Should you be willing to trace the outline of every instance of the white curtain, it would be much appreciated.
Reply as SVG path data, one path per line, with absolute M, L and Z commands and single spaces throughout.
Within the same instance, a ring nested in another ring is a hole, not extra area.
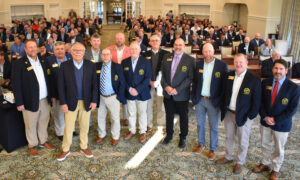
M 300 62 L 300 0 L 284 0 L 282 6 L 282 10 L 280 27 L 280 31 L 279 36 L 280 34 L 280 39 L 284 40 L 288 40 L 289 43 L 290 53 L 294 58 L 294 63 Z

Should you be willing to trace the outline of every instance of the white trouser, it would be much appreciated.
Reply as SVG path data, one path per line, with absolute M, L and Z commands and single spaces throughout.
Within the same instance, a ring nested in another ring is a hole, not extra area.
M 99 137 L 104 138 L 106 135 L 106 120 L 107 110 L 109 111 L 110 115 L 111 124 L 111 128 L 112 138 L 116 140 L 119 139 L 120 135 L 120 103 L 117 99 L 117 96 L 115 95 L 109 97 L 105 97 L 100 95 L 100 104 L 98 110 L 98 133 Z
M 151 99 L 148 100 L 147 105 L 147 127 L 153 128 L 153 110 L 154 98 L 156 101 L 156 112 L 157 112 L 156 116 L 157 122 L 157 126 L 163 126 L 165 127 L 166 122 L 165 118 L 166 118 L 165 112 L 165 108 L 163 102 L 163 96 L 157 96 L 154 88 L 151 88 L 151 92 L 150 90 L 151 95 Z
M 244 165 L 247 154 L 249 143 L 249 139 L 251 131 L 252 123 L 253 121 L 248 119 L 244 125 L 240 127 L 238 127 L 236 123 L 235 114 L 229 111 L 228 111 L 225 116 L 224 120 L 224 124 L 226 135 L 226 151 L 225 158 L 229 160 L 233 160 L 236 159 L 237 164 Z M 237 141 L 238 148 L 238 152 L 236 157 L 234 154 L 234 148 L 236 136 L 238 137 L 238 143 Z
M 137 133 L 136 132 L 136 123 L 137 113 L 138 113 L 139 131 L 140 134 L 142 134 L 146 132 L 147 128 L 147 101 L 131 100 L 127 100 L 127 104 L 129 117 L 129 131 L 133 134 Z
M 284 160 L 284 148 L 288 138 L 289 132 L 283 132 L 273 131 L 271 128 L 267 127 L 261 125 L 260 129 L 261 133 L 262 153 L 262 164 L 268 165 L 273 164 L 273 170 L 277 172 L 279 172 Z M 272 154 L 272 149 L 273 145 L 272 144 L 272 140 L 274 140 L 275 148 L 275 150 Z
M 54 104 L 53 105 L 54 121 L 54 125 L 55 131 L 57 136 L 63 136 L 64 134 L 65 121 L 64 116 L 64 112 L 62 110 L 60 105 L 59 100 L 56 100 Z

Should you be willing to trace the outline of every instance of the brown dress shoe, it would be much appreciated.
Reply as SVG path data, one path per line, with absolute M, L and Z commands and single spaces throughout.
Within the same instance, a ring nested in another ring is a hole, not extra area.
M 54 150 L 55 149 L 54 146 L 47 142 L 43 143 L 45 144 L 41 144 L 38 146 L 43 147 L 49 150 Z
M 207 156 L 209 160 L 214 160 L 216 157 L 216 155 L 214 151 L 212 150 L 210 150 Z
M 198 145 L 196 149 L 193 151 L 196 153 L 201 153 L 205 148 L 205 146 Z
M 30 155 L 34 156 L 32 157 L 37 157 L 39 155 L 38 152 L 37 147 L 31 147 L 33 148 L 29 148 L 29 151 Z
M 242 165 L 241 165 L 237 163 L 234 168 L 233 171 L 234 174 L 240 174 L 242 170 Z
M 261 164 L 258 165 L 253 168 L 252 171 L 255 173 L 260 173 L 264 171 L 269 171 L 270 170 L 269 166 L 265 165 L 261 163 Z
M 151 127 L 147 127 L 147 129 L 146 133 L 149 134 L 152 130 L 152 128 Z
M 132 138 L 135 134 L 132 134 L 130 131 L 126 136 L 125 134 L 124 140 L 128 140 Z
M 232 161 L 234 160 L 229 160 L 224 157 L 219 159 L 214 163 L 221 165 L 222 164 L 226 164 L 234 162 Z
M 115 146 L 118 144 L 119 140 L 117 139 L 113 139 L 112 141 L 112 145 Z
M 99 137 L 96 139 L 96 143 L 98 143 L 102 142 L 104 138 Z
M 129 124 L 129 120 L 128 119 L 124 119 L 124 126 L 128 126 Z
M 88 158 L 92 158 L 93 156 L 92 152 L 88 149 L 81 149 L 81 152 Z
M 146 134 L 144 133 L 140 135 L 140 137 L 139 141 L 142 143 L 144 143 L 146 140 Z
M 66 159 L 66 157 L 70 155 L 70 151 L 66 152 L 62 152 L 57 158 L 58 161 L 62 161 Z
M 278 179 L 280 175 L 280 173 L 273 170 L 272 171 L 269 179 L 272 180 L 278 180 Z

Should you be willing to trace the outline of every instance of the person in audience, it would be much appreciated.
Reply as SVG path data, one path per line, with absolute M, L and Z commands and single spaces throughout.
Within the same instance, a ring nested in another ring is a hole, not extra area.
M 197 36 L 197 34 L 193 34 L 192 37 L 192 38 L 189 43 L 190 46 L 192 46 L 192 49 L 200 49 L 201 44 L 202 46 L 202 42 Z
M 133 29 L 130 30 L 129 35 L 129 42 L 130 42 L 134 41 L 136 36 L 138 35 L 139 29 L 137 25 L 135 25 Z
M 254 47 L 250 45 L 250 39 L 249 37 L 245 37 L 244 39 L 244 43 L 241 43 L 238 48 L 238 53 L 243 53 L 241 54 L 247 55 L 251 54 L 252 50 L 254 53 L 255 49 Z
M 138 35 L 140 38 L 142 44 L 146 46 L 144 47 L 148 47 L 149 45 L 149 40 L 147 34 L 144 34 L 144 33 L 143 29 L 140 29 L 138 33 Z
M 222 164 L 232 163 L 236 158 L 236 163 L 233 170 L 233 174 L 240 174 L 247 155 L 250 133 L 253 120 L 257 115 L 260 107 L 261 99 L 261 79 L 247 70 L 248 61 L 246 56 L 243 54 L 237 54 L 234 58 L 234 63 L 235 71 L 228 72 L 224 79 L 223 85 L 223 97 L 221 101 L 221 120 L 224 120 L 224 124 L 226 137 L 225 145 L 226 149 L 225 156 L 217 160 L 216 164 Z M 238 138 L 238 151 L 236 155 L 234 152 L 234 148 L 236 137 Z
M 216 41 L 217 49 L 220 49 L 221 46 L 230 46 L 230 41 L 229 40 L 225 38 L 225 34 L 221 34 L 221 35 L 220 39 Z
M 50 37 L 47 42 L 46 47 L 46 52 L 51 55 L 55 54 L 54 53 L 54 41 L 52 37 Z
M 293 65 L 292 68 L 292 78 L 300 78 L 300 63 L 297 63 Z
M 97 33 L 96 33 L 92 35 L 90 40 L 91 46 L 91 48 L 85 52 L 84 60 L 85 59 L 86 59 L 90 60 L 95 63 L 100 62 L 101 60 L 101 51 L 100 47 L 101 43 L 101 38 L 99 34 Z
M 197 24 L 199 23 L 195 23 L 193 27 L 191 29 L 192 33 L 190 34 L 194 35 L 192 34 L 197 34 L 197 33 L 200 29 L 199 25 Z
M 61 108 L 65 115 L 65 127 L 63 140 L 62 145 L 62 152 L 57 158 L 58 161 L 62 161 L 66 159 L 66 157 L 70 155 L 70 147 L 72 143 L 72 137 L 76 119 L 78 119 L 79 123 L 80 135 L 80 148 L 82 153 L 88 158 L 92 158 L 93 154 L 88 148 L 88 139 L 89 123 L 91 111 L 95 109 L 97 105 L 97 90 L 97 81 L 96 68 L 95 64 L 90 61 L 83 59 L 85 51 L 85 48 L 83 44 L 77 42 L 72 45 L 71 51 L 73 60 L 67 61 L 61 64 L 59 72 L 58 85 L 58 91 Z
M 37 57 L 47 57 L 51 55 L 48 53 L 47 54 L 45 42 L 43 45 L 42 43 L 40 47 L 39 45 L 40 51 L 37 55 L 39 56 Z
M 82 43 L 83 41 L 83 39 L 81 35 L 79 33 L 78 35 L 78 30 L 76 29 L 72 30 L 71 30 L 69 34 L 69 39 L 70 40 L 66 41 L 72 44 L 76 43 L 74 42 L 78 42 Z
M 65 28 L 61 27 L 63 28 L 60 28 L 60 33 L 58 35 L 57 41 L 60 41 L 67 42 L 69 38 L 68 34 L 65 33 Z
M 222 32 L 220 32 L 220 36 L 223 34 L 225 34 L 225 39 L 227 39 L 231 44 L 232 42 L 232 38 L 233 38 L 229 32 L 227 25 L 226 27 L 225 25 Z
M 139 128 L 139 132 L 140 136 L 139 140 L 142 144 L 146 141 L 147 119 L 147 101 L 151 98 L 149 86 L 152 72 L 151 71 L 151 62 L 146 59 L 142 56 L 140 56 L 140 44 L 135 41 L 130 44 L 130 57 L 122 61 L 122 66 L 124 71 L 124 75 L 126 83 L 125 94 L 127 100 L 129 125 L 129 132 L 125 135 L 124 139 L 127 140 L 131 139 L 136 133 L 136 123 L 137 115 L 138 113 Z
M 14 34 L 19 34 L 21 32 L 19 28 L 17 23 L 14 23 L 12 28 L 11 29 L 11 33 Z
M 271 56 L 272 54 L 273 49 L 274 51 L 274 47 L 272 43 L 271 39 L 267 38 L 269 39 L 266 39 L 265 43 L 261 45 L 260 46 L 260 55 L 265 56 Z
M 276 61 L 274 60 L 277 60 L 281 58 L 280 51 L 278 49 L 274 49 L 272 52 L 272 54 L 271 58 L 267 59 L 262 61 L 261 66 L 261 70 L 262 78 L 269 78 L 273 77 L 273 73 L 272 71 L 274 62 Z
M 300 92 L 300 87 L 296 84 L 289 80 L 286 76 L 288 72 L 288 64 L 284 59 L 275 60 L 274 65 L 272 69 L 273 77 L 266 79 L 262 81 L 262 98 L 260 111 L 261 123 L 260 129 L 261 135 L 261 143 L 262 159 L 259 165 L 255 166 L 252 171 L 256 173 L 260 173 L 264 171 L 270 171 L 270 165 L 272 165 L 272 170 L 270 176 L 270 180 L 277 180 L 280 176 L 279 172 L 283 163 L 284 159 L 285 149 L 285 145 L 288 139 L 289 133 L 292 127 L 292 118 L 297 111 L 297 107 L 299 102 Z M 272 141 L 274 141 L 275 146 L 272 145 Z M 273 147 L 274 149 L 276 149 L 272 152 Z
M 202 39 L 203 39 L 207 36 L 208 32 L 204 30 L 204 27 L 201 23 L 200 28 L 197 32 L 197 33 L 201 40 Z
M 93 32 L 94 34 L 94 29 L 88 24 L 90 23 L 85 23 L 84 26 L 84 30 L 83 28 L 84 35 L 88 37 L 92 36 Z
M 210 37 L 212 43 L 215 43 L 217 40 L 217 36 L 214 32 L 214 30 L 215 29 L 211 28 L 208 33 L 206 37 Z
M 214 160 L 216 156 L 215 152 L 217 148 L 218 144 L 218 123 L 220 116 L 220 106 L 222 97 L 222 81 L 224 77 L 228 70 L 227 64 L 220 60 L 213 57 L 214 53 L 214 48 L 211 43 L 206 43 L 203 48 L 204 60 L 197 61 L 193 79 L 192 88 L 191 98 L 196 110 L 198 137 L 198 146 L 193 152 L 200 153 L 204 150 L 206 142 L 205 141 L 205 136 L 206 114 L 207 112 L 210 129 L 210 149 L 208 155 L 209 160 Z
M 6 55 L 7 53 L 7 47 L 0 38 L 0 51 L 3 51 Z
M 251 45 L 254 50 L 258 47 L 259 47 L 266 42 L 262 39 L 261 38 L 261 34 L 260 33 L 256 33 L 255 36 L 255 38 L 250 41 L 250 47 Z
M 126 104 L 125 91 L 125 82 L 122 65 L 112 62 L 112 57 L 110 49 L 104 49 L 101 54 L 102 62 L 96 62 L 97 81 L 99 90 L 98 93 L 98 137 L 96 140 L 97 143 L 101 143 L 106 136 L 106 120 L 107 110 L 110 113 L 112 141 L 112 145 L 115 146 L 118 144 L 120 135 L 120 103 Z
M 203 43 L 201 43 L 200 48 L 200 53 L 202 56 L 203 48 L 206 42 L 207 43 L 213 44 L 212 45 L 214 49 L 214 52 L 217 48 L 216 47 L 216 43 L 213 43 L 210 37 L 206 37 L 206 38 L 205 43 Z
M 130 57 L 130 49 L 125 44 L 125 37 L 124 33 L 120 32 L 115 35 L 115 45 L 110 46 L 107 48 L 111 51 L 112 55 L 112 61 L 116 63 L 121 64 L 123 60 L 129 57 Z M 128 118 L 128 112 L 127 105 L 123 105 L 123 117 L 124 125 L 127 126 L 128 126 L 129 123 Z
M 163 89 L 164 103 L 165 108 L 166 112 L 166 129 L 167 135 L 163 142 L 166 145 L 170 143 L 173 138 L 174 115 L 176 111 L 180 118 L 180 140 L 178 146 L 180 148 L 184 148 L 186 145 L 186 137 L 188 134 L 188 105 L 190 97 L 190 87 L 193 79 L 194 67 L 195 59 L 184 52 L 185 46 L 184 41 L 180 38 L 175 41 L 174 46 L 174 53 L 164 56 L 162 63 L 162 73 L 161 84 Z
M 5 53 L 2 51 L 0 51 L 0 77 L 1 75 L 0 82 L 0 86 L 5 87 L 9 87 L 11 78 L 11 63 L 10 63 L 8 58 L 7 58 Z
M 69 13 L 70 18 L 71 17 L 75 17 L 76 19 L 77 15 L 76 13 L 72 8 Z
M 233 26 L 230 26 L 230 29 L 228 33 L 229 33 L 229 34 L 232 38 L 232 40 L 235 40 L 236 34 L 235 30 L 235 26 L 231 25 Z M 232 41 L 231 40 L 231 42 L 232 42 Z
M 10 51 L 10 52 L 12 56 L 16 55 L 16 56 L 20 55 L 22 56 L 26 54 L 25 52 L 24 45 L 24 44 L 21 39 L 20 36 L 16 36 L 14 39 L 14 44 L 12 44 Z
M 44 39 L 40 37 L 39 37 L 38 33 L 35 32 L 33 33 L 34 37 L 33 38 L 36 42 L 39 48 L 43 43 L 44 45 Z
M 12 70 L 12 74 L 11 79 L 13 92 L 17 108 L 17 110 L 22 112 L 24 121 L 25 127 L 26 138 L 28 143 L 30 156 L 31 155 L 35 157 L 39 155 L 37 146 L 44 147 L 50 150 L 54 150 L 54 147 L 48 141 L 48 134 L 47 130 L 50 117 L 50 99 L 52 96 L 51 86 L 52 87 L 51 81 L 48 70 L 49 68 L 48 62 L 45 58 L 41 58 L 37 56 L 37 46 L 36 41 L 32 40 L 27 40 L 25 43 L 25 49 L 26 55 L 21 58 L 13 63 Z
M 175 40 L 175 29 L 171 29 L 169 33 L 166 35 L 166 40 L 168 44 L 169 42 L 169 45 L 174 38 Z
M 136 40 L 140 45 L 141 53 L 140 51 L 141 54 L 147 51 L 147 47 L 142 43 L 140 36 L 136 36 L 135 38 L 135 42 Z
M 3 39 L 2 38 L 3 42 L 10 42 L 14 41 L 14 37 L 11 33 L 11 30 L 7 29 L 6 32 L 6 33 Z
M 192 41 L 192 35 L 190 34 L 190 30 L 189 29 L 185 29 L 184 32 L 184 34 L 180 37 L 184 40 L 185 44 L 189 44 L 190 41 Z
M 240 41 L 240 43 L 243 43 L 245 38 L 245 36 L 243 30 L 244 29 L 239 29 L 239 31 L 237 35 L 235 37 L 234 41 Z
M 152 74 L 150 84 L 151 89 L 150 90 L 151 95 L 151 99 L 148 100 L 147 105 L 147 131 L 145 132 L 149 133 L 152 131 L 153 125 L 154 114 L 153 109 L 154 103 L 153 103 L 155 98 L 156 102 L 155 106 L 157 114 L 156 112 L 157 127 L 158 126 L 165 126 L 165 109 L 163 105 L 163 97 L 158 95 L 157 96 L 158 89 L 160 85 L 161 69 L 162 62 L 163 58 L 166 54 L 169 54 L 169 52 L 164 50 L 160 48 L 160 44 L 161 42 L 160 38 L 157 34 L 150 36 L 150 41 L 149 43 L 151 47 L 151 50 L 147 51 L 146 52 L 142 54 L 147 60 L 150 60 L 152 69 Z

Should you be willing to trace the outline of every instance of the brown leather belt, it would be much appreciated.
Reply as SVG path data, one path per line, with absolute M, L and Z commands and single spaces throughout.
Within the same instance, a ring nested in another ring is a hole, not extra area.
M 210 98 L 211 97 L 205 96 L 200 96 L 203 98 L 209 100 Z
M 101 94 L 101 96 L 106 97 L 106 98 L 109 97 L 114 96 L 116 94 L 104 95 Z
M 227 109 L 228 111 L 234 114 L 237 112 L 232 110 L 228 108 Z

